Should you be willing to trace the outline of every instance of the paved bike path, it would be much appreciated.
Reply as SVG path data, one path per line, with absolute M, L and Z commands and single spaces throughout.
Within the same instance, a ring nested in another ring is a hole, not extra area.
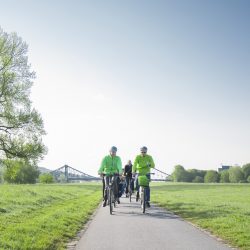
M 121 198 L 121 204 L 114 209 L 113 215 L 109 215 L 109 207 L 100 207 L 91 223 L 76 246 L 77 250 L 107 250 L 143 250 L 147 249 L 158 250 L 166 249 L 173 250 L 227 250 L 232 249 L 227 246 L 183 220 L 179 217 L 160 208 L 152 205 L 151 208 L 147 209 L 145 214 L 142 214 L 139 203 L 134 200 L 130 204 L 128 198 Z

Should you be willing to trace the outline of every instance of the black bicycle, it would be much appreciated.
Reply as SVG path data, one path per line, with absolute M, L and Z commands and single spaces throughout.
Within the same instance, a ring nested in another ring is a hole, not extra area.
M 116 207 L 116 201 L 114 193 L 114 179 L 115 181 L 114 175 L 108 175 L 110 176 L 106 176 L 108 177 L 107 194 L 107 199 L 110 210 L 110 214 L 112 215 L 113 209 L 113 207 Z

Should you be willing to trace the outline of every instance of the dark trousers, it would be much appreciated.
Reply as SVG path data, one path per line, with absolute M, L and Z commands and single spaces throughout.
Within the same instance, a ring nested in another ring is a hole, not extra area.
M 104 179 L 104 187 L 106 188 L 103 188 L 103 195 L 104 197 L 103 196 L 104 200 L 108 201 L 107 200 L 107 191 L 110 179 L 110 177 L 108 176 L 104 176 L 103 181 Z M 115 175 L 111 177 L 112 182 L 113 180 L 114 192 L 114 197 L 117 198 L 118 198 L 118 177 Z
M 105 189 L 105 182 L 104 177 L 102 177 L 102 181 L 103 189 L 103 199 L 104 201 Z
M 133 177 L 127 176 L 126 177 L 126 195 L 128 193 L 129 181 L 130 179 L 130 184 L 131 186 L 130 187 L 133 193 L 134 189 L 134 182 L 132 178 Z

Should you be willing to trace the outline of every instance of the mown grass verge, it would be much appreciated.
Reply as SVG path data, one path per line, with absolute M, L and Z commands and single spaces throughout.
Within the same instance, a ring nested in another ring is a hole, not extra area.
M 152 184 L 151 200 L 156 203 L 195 224 L 209 231 L 213 234 L 218 236 L 234 246 L 245 250 L 250 248 L 250 184 L 176 184 L 172 183 L 156 184 Z
M 0 185 L 0 249 L 30 249 L 34 250 L 43 249 L 65 249 L 66 243 L 75 236 L 77 232 L 86 222 L 100 202 L 101 196 L 101 187 L 99 183 L 90 184 L 64 185 Z

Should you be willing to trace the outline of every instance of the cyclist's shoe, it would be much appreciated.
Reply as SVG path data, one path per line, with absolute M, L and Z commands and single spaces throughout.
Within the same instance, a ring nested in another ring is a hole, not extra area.
M 106 205 L 106 201 L 104 201 L 102 206 L 105 207 Z
M 150 207 L 150 202 L 146 202 L 146 206 L 149 207 Z
M 117 199 L 117 203 L 120 204 L 120 201 L 118 197 Z
M 136 195 L 136 202 L 138 202 L 139 198 L 139 192 L 137 192 Z

